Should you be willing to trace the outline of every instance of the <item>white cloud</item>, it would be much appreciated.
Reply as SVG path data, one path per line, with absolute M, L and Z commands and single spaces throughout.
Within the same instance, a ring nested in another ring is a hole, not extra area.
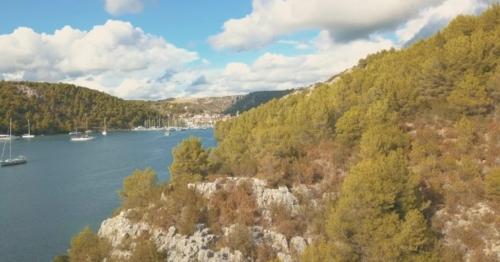
M 303 30 L 314 29 L 328 30 L 331 36 L 338 41 L 348 41 L 361 38 L 365 38 L 374 33 L 393 29 L 403 22 L 418 15 L 419 11 L 440 3 L 445 0 L 382 0 L 376 1 L 354 0 L 339 0 L 335 1 L 329 0 L 253 0 L 253 11 L 243 18 L 229 20 L 224 23 L 222 32 L 209 38 L 210 44 L 217 49 L 229 49 L 241 51 L 265 46 L 280 36 Z
M 328 31 L 322 31 L 310 45 L 316 52 L 305 55 L 287 56 L 275 53 L 266 53 L 259 57 L 252 64 L 238 63 L 230 63 L 221 71 L 211 72 L 211 74 L 205 74 L 208 83 L 205 86 L 203 91 L 197 93 L 198 96 L 209 95 L 216 93 L 220 95 L 233 94 L 240 94 L 258 90 L 278 90 L 301 87 L 307 86 L 314 83 L 326 80 L 333 75 L 355 65 L 359 59 L 371 53 L 390 48 L 394 45 L 390 40 L 379 38 L 374 38 L 362 40 L 358 40 L 348 43 L 342 43 L 334 42 L 329 35 Z
M 175 73 L 182 70 L 188 64 L 198 59 L 198 54 L 176 47 L 160 37 L 148 34 L 126 22 L 110 20 L 103 25 L 98 25 L 88 31 L 83 31 L 66 26 L 52 34 L 38 33 L 29 28 L 21 27 L 10 34 L 0 35 L 0 78 L 11 80 L 63 81 L 83 84 L 122 97 L 142 97 L 134 93 L 133 84 L 140 88 L 139 83 L 144 84 L 161 77 L 167 72 Z
M 60 81 L 73 83 L 107 92 L 120 97 L 138 99 L 158 99 L 183 96 L 213 96 L 239 94 L 260 90 L 276 90 L 300 87 L 324 80 L 354 65 L 368 54 L 393 47 L 398 47 L 421 36 L 427 29 L 436 30 L 456 15 L 476 13 L 486 8 L 488 4 L 495 0 L 446 0 L 438 4 L 411 15 L 401 22 L 391 34 L 382 34 L 380 28 L 362 37 L 347 41 L 338 40 L 339 32 L 326 25 L 313 39 L 297 41 L 292 35 L 277 40 L 277 45 L 270 50 L 275 50 L 278 45 L 289 45 L 302 50 L 299 55 L 285 55 L 275 51 L 265 53 L 249 63 L 231 62 L 219 68 L 215 68 L 211 61 L 198 57 L 197 53 L 174 46 L 161 37 L 148 34 L 127 22 L 111 20 L 88 31 L 79 30 L 68 26 L 62 28 L 50 34 L 34 32 L 31 28 L 21 27 L 10 34 L 0 35 L 0 79 L 15 80 L 35 80 L 56 82 Z M 254 31 L 257 37 L 263 32 L 264 37 L 268 31 L 275 38 L 284 32 L 291 32 L 297 28 L 303 28 L 306 18 L 298 16 L 297 21 L 280 31 L 260 23 L 262 32 Z M 343 14 L 350 12 L 346 7 L 341 11 L 337 11 L 329 15 L 326 10 L 316 14 L 318 21 L 333 19 L 327 17 L 337 15 L 338 20 L 347 19 Z M 303 10 L 306 14 L 315 10 L 315 6 L 307 8 L 309 2 L 319 4 L 320 0 L 303 1 Z M 282 5 L 299 2 L 281 0 L 269 0 L 265 3 Z M 361 19 L 387 25 L 393 22 L 382 23 L 383 18 L 366 17 Z M 340 28 L 352 28 L 354 33 L 345 35 L 355 35 L 364 24 L 358 26 L 350 24 Z M 253 46 L 263 39 L 248 39 L 249 46 Z M 277 21 L 286 21 L 287 15 L 275 17 Z M 265 5 L 264 0 L 255 0 L 254 4 Z M 362 16 L 364 8 L 360 8 L 355 17 Z M 266 11 L 255 12 L 255 7 L 251 17 Z M 387 10 L 378 12 L 372 5 L 374 12 L 386 14 Z M 248 36 L 242 33 L 241 42 Z M 320 23 L 310 20 L 309 25 Z M 256 29 L 249 26 L 248 33 Z
M 477 14 L 486 9 L 491 4 L 500 2 L 497 0 L 447 0 L 440 5 L 424 10 L 416 17 L 403 24 L 396 32 L 397 35 L 401 44 L 411 42 L 419 38 L 428 36 L 438 31 L 451 20 L 459 14 Z
M 144 0 L 105 0 L 105 8 L 107 12 L 113 15 L 134 14 L 141 13 L 144 7 Z

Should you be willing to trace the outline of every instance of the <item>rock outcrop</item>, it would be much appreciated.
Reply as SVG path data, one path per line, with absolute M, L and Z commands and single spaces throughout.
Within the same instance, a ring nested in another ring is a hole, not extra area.
M 217 179 L 213 182 L 207 182 L 192 184 L 188 185 L 192 188 L 194 188 L 205 197 L 208 198 L 218 190 L 228 190 L 231 185 L 240 185 L 244 183 L 250 184 L 258 207 L 261 211 L 267 211 L 274 205 L 279 204 L 284 206 L 294 213 L 298 212 L 299 208 L 299 203 L 297 198 L 287 187 L 283 186 L 276 189 L 268 188 L 266 181 L 255 178 L 239 178 L 232 177 L 228 178 L 221 178 Z M 305 190 L 302 187 L 301 190 Z
M 123 211 L 117 216 L 108 219 L 103 222 L 98 232 L 99 236 L 109 240 L 113 248 L 113 255 L 118 258 L 126 258 L 130 256 L 132 247 L 126 245 L 127 240 L 133 240 L 145 233 L 151 236 L 151 240 L 155 242 L 159 250 L 167 254 L 167 261 L 171 262 L 182 261 L 226 261 L 233 262 L 244 261 L 242 254 L 238 251 L 231 251 L 227 248 L 223 248 L 217 251 L 211 250 L 210 247 L 218 237 L 210 232 L 210 230 L 199 224 L 197 229 L 192 235 L 188 236 L 177 233 L 175 227 L 171 227 L 167 230 L 150 226 L 142 222 L 134 222 L 127 218 L 128 211 Z
M 218 240 L 227 236 L 235 225 L 223 228 L 221 235 L 216 235 L 202 224 L 198 224 L 194 233 L 190 236 L 179 234 L 174 226 L 166 229 L 153 226 L 141 221 L 136 222 L 128 218 L 131 210 L 126 210 L 116 216 L 103 221 L 98 233 L 100 237 L 108 239 L 113 248 L 112 255 L 118 258 L 126 258 L 130 256 L 134 240 L 143 234 L 147 234 L 157 246 L 159 250 L 167 254 L 167 261 L 248 261 L 249 259 L 244 257 L 240 251 L 223 247 L 216 250 L 213 248 Z M 189 187 L 194 188 L 201 193 L 204 197 L 209 198 L 218 190 L 227 190 L 232 186 L 244 183 L 250 185 L 258 207 L 263 214 L 269 213 L 271 207 L 275 204 L 281 204 L 293 212 L 297 212 L 300 206 L 298 200 L 287 187 L 280 187 L 276 189 L 267 188 L 265 181 L 253 178 L 225 178 L 210 182 L 190 184 Z M 292 254 L 302 252 L 307 245 L 305 239 L 301 236 L 295 236 L 288 241 L 286 236 L 271 229 L 260 226 L 249 227 L 255 245 L 267 245 L 275 252 L 281 261 L 292 262 Z

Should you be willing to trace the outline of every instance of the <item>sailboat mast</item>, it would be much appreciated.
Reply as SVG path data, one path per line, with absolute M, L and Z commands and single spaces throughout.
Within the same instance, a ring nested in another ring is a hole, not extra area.
M 31 135 L 30 130 L 30 121 L 28 118 L 28 135 Z
M 9 159 L 12 159 L 12 120 L 10 117 L 9 130 Z

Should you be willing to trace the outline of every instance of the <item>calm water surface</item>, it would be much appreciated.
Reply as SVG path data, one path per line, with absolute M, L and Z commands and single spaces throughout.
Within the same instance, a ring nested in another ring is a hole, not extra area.
M 201 137 L 204 145 L 209 147 L 216 146 L 212 130 L 191 130 L 174 133 L 170 136 L 164 136 L 162 132 L 125 132 L 111 133 L 106 137 L 98 135 L 94 140 L 87 142 L 70 142 L 68 135 L 37 137 L 31 141 L 19 140 L 13 142 L 15 155 L 22 154 L 28 157 L 28 165 L 5 168 L 0 168 L 0 261 L 7 262 L 44 262 L 51 261 L 54 256 L 65 251 L 72 236 L 81 230 L 84 226 L 90 225 L 95 231 L 103 219 L 107 218 L 120 203 L 117 194 L 122 185 L 123 178 L 131 174 L 132 170 L 150 167 L 156 170 L 160 181 L 168 180 L 168 167 L 172 160 L 171 149 L 183 139 L 192 135 Z

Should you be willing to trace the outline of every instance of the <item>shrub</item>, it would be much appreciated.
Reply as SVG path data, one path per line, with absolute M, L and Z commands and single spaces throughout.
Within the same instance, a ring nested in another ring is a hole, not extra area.
M 275 229 L 279 232 L 283 234 L 289 239 L 294 236 L 302 235 L 306 227 L 305 220 L 304 222 L 304 217 L 300 216 L 293 216 L 290 210 L 285 206 L 281 204 L 276 204 L 271 207 L 271 214 L 272 224 Z
M 141 236 L 136 240 L 134 248 L 128 262 L 160 262 L 165 261 L 166 255 L 158 250 L 156 244 L 151 240 L 145 236 Z
M 211 197 L 209 206 L 211 217 L 210 222 L 210 226 L 216 231 L 220 230 L 222 226 L 228 226 L 237 223 L 243 225 L 251 225 L 255 222 L 255 218 L 257 215 L 257 204 L 256 204 L 251 185 L 247 183 L 243 183 L 239 185 L 231 184 L 227 190 L 219 190 Z
M 246 257 L 252 257 L 254 254 L 255 243 L 254 245 L 252 234 L 250 230 L 245 225 L 237 224 L 231 228 L 226 238 L 226 245 L 233 250 L 239 250 Z
M 138 170 L 134 171 L 132 175 L 124 179 L 123 188 L 120 192 L 120 195 L 122 199 L 124 208 L 129 208 L 147 205 L 151 200 L 158 193 L 157 186 L 157 180 L 156 173 L 151 169 L 147 169 L 142 171 Z
M 77 235 L 72 238 L 70 247 L 69 252 L 69 260 L 73 262 L 92 261 L 102 261 L 107 258 L 109 258 L 109 253 L 111 249 L 111 246 L 106 239 L 99 238 L 90 228 L 91 227 L 86 227 Z

